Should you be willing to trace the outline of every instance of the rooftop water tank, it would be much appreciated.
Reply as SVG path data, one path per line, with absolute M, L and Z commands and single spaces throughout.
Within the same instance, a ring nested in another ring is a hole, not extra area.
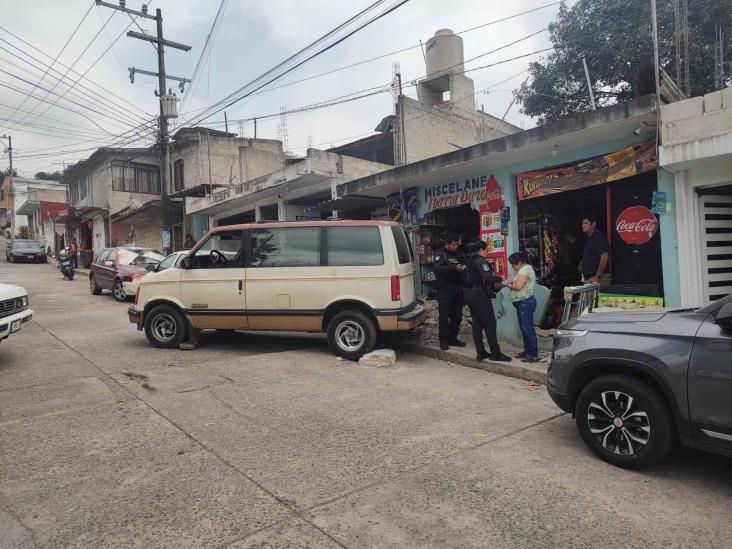
M 463 41 L 461 37 L 454 34 L 451 29 L 440 29 L 426 42 L 426 78 L 429 79 L 439 75 L 451 73 L 460 73 L 464 71 L 464 56 Z

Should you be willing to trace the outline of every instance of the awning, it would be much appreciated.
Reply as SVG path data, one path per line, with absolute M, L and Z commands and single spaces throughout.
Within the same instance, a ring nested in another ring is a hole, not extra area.
M 336 210 L 344 211 L 347 210 L 372 209 L 388 206 L 385 198 L 352 195 L 341 198 L 325 201 L 305 210 L 310 211 L 317 211 L 326 212 Z
M 108 214 L 108 209 L 89 206 L 78 206 L 76 207 L 72 207 L 65 210 L 61 210 L 54 220 L 56 223 L 67 223 L 72 220 L 75 219 L 83 220 L 83 216 L 87 218 L 91 215 L 100 214 L 104 216 Z
M 40 203 L 41 202 L 37 201 L 28 200 L 22 204 L 17 210 L 17 214 L 27 216 L 32 215 L 40 207 Z

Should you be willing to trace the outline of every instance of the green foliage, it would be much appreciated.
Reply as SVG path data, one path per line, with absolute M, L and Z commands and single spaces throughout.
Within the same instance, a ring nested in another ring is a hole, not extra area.
M 514 92 L 526 115 L 537 117 L 539 124 L 588 111 L 591 106 L 581 57 L 586 57 L 596 101 L 600 107 L 655 92 L 650 0 L 579 0 L 570 8 L 562 3 L 556 22 L 550 24 L 549 29 L 554 49 L 544 60 L 530 64 L 530 80 Z M 700 95 L 714 90 L 714 43 L 715 24 L 721 24 L 727 36 L 732 36 L 732 11 L 729 0 L 689 0 L 689 57 L 691 96 Z M 676 78 L 674 38 L 674 13 L 673 0 L 657 0 L 660 66 L 672 77 Z M 725 59 L 732 59 L 732 40 L 728 39 Z
M 63 172 L 59 171 L 49 172 L 42 171 L 35 173 L 34 178 L 41 180 L 46 180 L 61 181 L 63 177 Z
M 29 237 L 29 231 L 27 226 L 22 226 L 18 227 L 18 238 L 23 239 L 28 239 Z

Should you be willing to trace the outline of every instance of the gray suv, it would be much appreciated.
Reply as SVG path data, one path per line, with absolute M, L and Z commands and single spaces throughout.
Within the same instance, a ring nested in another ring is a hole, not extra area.
M 732 456 L 732 295 L 700 309 L 653 311 L 591 312 L 563 324 L 554 337 L 552 360 L 548 373 L 548 391 L 555 403 L 564 411 L 573 413 L 581 436 L 590 449 L 602 459 L 620 467 L 636 469 L 650 465 L 667 455 L 676 439 L 685 445 Z

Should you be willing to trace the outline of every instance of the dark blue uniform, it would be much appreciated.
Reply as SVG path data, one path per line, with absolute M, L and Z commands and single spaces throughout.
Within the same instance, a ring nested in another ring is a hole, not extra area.
M 433 267 L 437 280 L 437 296 L 439 315 L 439 338 L 441 344 L 450 344 L 456 341 L 462 319 L 463 295 L 462 274 L 457 270 L 457 266 L 464 263 L 464 256 L 458 252 L 452 252 L 444 248 L 435 254 Z
M 494 295 L 494 285 L 502 282 L 502 278 L 494 275 L 491 266 L 484 257 L 477 254 L 469 258 L 465 280 L 465 300 L 471 312 L 473 337 L 477 353 L 479 357 L 487 356 L 483 340 L 483 331 L 485 331 L 490 350 L 492 355 L 500 355 L 501 353 L 496 333 L 496 321 L 491 299 Z

